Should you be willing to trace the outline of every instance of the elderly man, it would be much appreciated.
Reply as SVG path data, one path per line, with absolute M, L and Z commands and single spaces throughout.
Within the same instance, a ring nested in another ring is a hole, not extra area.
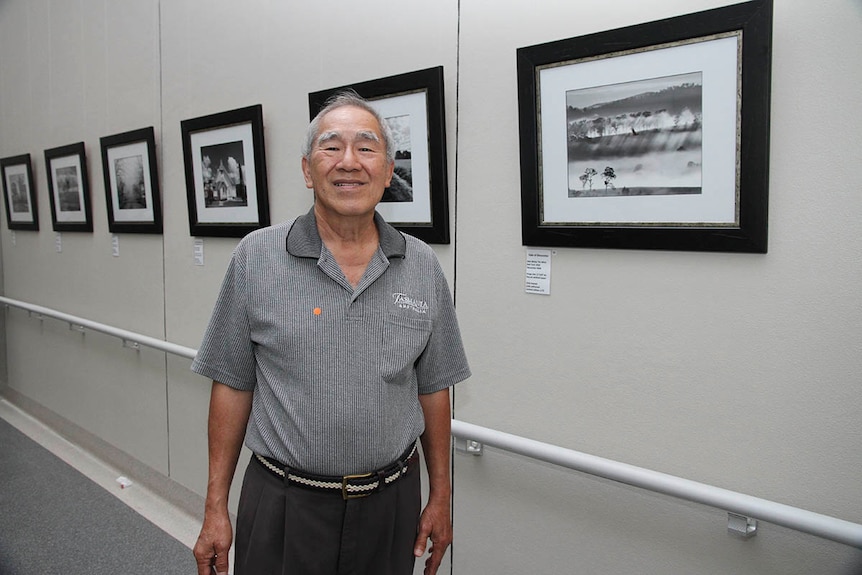
M 301 165 L 307 186 L 315 191 L 312 210 L 294 220 L 251 233 L 236 247 L 211 319 L 192 369 L 213 380 L 209 416 L 209 475 L 204 523 L 194 551 L 200 575 L 226 572 L 233 537 L 228 511 L 228 494 L 243 440 L 254 454 L 245 473 L 237 515 L 235 559 L 235 575 L 311 574 L 409 575 L 431 539 L 425 574 L 435 574 L 452 537 L 450 513 L 450 387 L 470 376 L 448 286 L 433 251 L 421 241 L 396 231 L 374 211 L 393 175 L 394 161 L 392 138 L 384 121 L 367 102 L 349 91 L 332 98 L 309 126 Z M 429 477 L 429 499 L 422 510 L 416 441 L 420 439 Z

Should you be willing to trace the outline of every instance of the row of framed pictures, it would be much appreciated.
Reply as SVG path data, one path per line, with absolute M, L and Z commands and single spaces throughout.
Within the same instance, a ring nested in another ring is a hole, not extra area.
M 523 245 L 766 253 L 767 221 L 772 0 L 752 0 L 723 8 L 517 49 L 520 139 L 522 241 Z M 392 224 L 430 243 L 449 243 L 442 67 L 309 93 L 309 116 L 314 117 L 330 94 L 349 86 L 371 101 L 392 128 L 396 142 L 396 176 L 378 208 Z M 256 106 L 181 122 L 191 235 L 239 236 L 268 223 L 261 107 Z M 113 231 L 161 231 L 151 129 L 101 139 L 109 222 Z M 55 230 L 91 229 L 83 144 L 45 151 Z M 10 227 L 36 228 L 35 205 L 28 155 L 2 160 Z
M 350 87 L 371 102 L 391 128 L 395 146 L 395 176 L 377 209 L 394 226 L 431 243 L 449 243 L 448 204 L 442 66 L 308 94 L 310 118 L 315 117 L 330 95 Z M 181 125 L 190 234 L 196 236 L 240 237 L 270 223 L 267 187 L 262 105 L 256 105 L 181 121 Z M 109 229 L 111 233 L 161 233 L 163 228 L 154 129 L 150 127 L 101 138 L 100 142 Z M 81 142 L 44 151 L 53 228 L 56 232 L 93 232 L 93 224 L 85 144 Z M 29 153 L 0 160 L 8 227 L 13 230 L 39 230 L 37 202 Z
M 157 234 L 163 231 L 160 190 L 156 156 L 154 127 L 150 127 L 101 138 L 100 142 L 109 229 L 111 233 L 140 233 Z M 85 142 L 79 142 L 45 150 L 44 155 L 53 230 L 57 232 L 93 232 L 93 221 Z M 30 153 L 0 160 L 7 220 L 9 230 L 39 230 L 38 205 L 34 184 Z
M 156 165 L 154 129 L 150 127 L 138 130 L 101 138 L 102 158 L 106 190 L 109 227 L 111 232 L 162 233 L 161 205 Z M 85 143 L 77 143 L 44 150 L 53 228 L 56 232 L 93 232 L 93 223 Z M 30 154 L 24 154 L 0 160 L 8 228 L 12 230 L 39 230 L 37 203 Z

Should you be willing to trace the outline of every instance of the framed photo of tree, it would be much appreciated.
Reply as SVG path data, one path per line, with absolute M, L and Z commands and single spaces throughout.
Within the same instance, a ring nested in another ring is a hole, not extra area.
M 146 233 L 157 234 L 162 232 L 162 216 L 157 165 L 156 160 L 154 127 L 140 129 L 100 138 L 102 164 L 105 186 L 106 201 L 109 229 L 111 233 Z
M 772 0 L 756 0 L 692 14 L 519 49 L 517 55 L 521 149 L 522 234 L 524 245 L 766 253 L 767 245 L 768 176 Z

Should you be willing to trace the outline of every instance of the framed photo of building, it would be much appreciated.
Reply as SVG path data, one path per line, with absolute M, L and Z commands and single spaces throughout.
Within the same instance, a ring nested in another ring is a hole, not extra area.
M 191 236 L 241 237 L 254 230 L 270 225 L 267 186 L 262 105 L 248 107 L 181 121 L 190 232 Z
M 50 149 L 44 151 L 51 209 L 53 230 L 57 232 L 93 232 L 93 225 L 85 147 L 83 142 Z
M 772 7 L 771 0 L 756 0 L 721 8 L 519 49 L 517 53 L 521 147 L 522 236 L 525 245 L 766 253 L 767 244 L 768 169 Z
M 38 231 L 39 227 L 37 204 L 37 197 L 34 189 L 30 155 L 25 154 L 6 158 L 1 160 L 3 195 L 6 212 L 7 225 L 10 230 L 27 230 Z
M 155 147 L 154 127 L 140 129 L 100 138 L 101 152 L 109 229 L 111 233 L 150 233 L 157 234 L 162 232 L 162 215 Z
M 428 243 L 446 244 L 450 242 L 448 204 L 448 179 L 446 165 L 445 120 L 443 89 L 443 66 L 427 69 L 310 93 L 309 98 L 310 116 L 312 120 L 324 106 L 328 98 L 345 89 L 352 89 L 371 103 L 388 124 L 395 141 L 395 170 L 390 187 L 386 189 L 377 209 L 389 224 Z

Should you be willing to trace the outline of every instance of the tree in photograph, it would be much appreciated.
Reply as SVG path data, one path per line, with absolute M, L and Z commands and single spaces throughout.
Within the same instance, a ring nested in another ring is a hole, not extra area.
M 613 168 L 608 165 L 604 170 L 602 174 L 604 182 L 605 187 L 606 191 L 610 185 L 611 188 L 614 188 L 612 181 L 617 177 Z
M 582 187 L 585 188 L 588 184 L 592 191 L 593 177 L 599 173 L 593 168 L 591 167 L 584 170 L 584 172 L 579 178 L 582 183 Z

